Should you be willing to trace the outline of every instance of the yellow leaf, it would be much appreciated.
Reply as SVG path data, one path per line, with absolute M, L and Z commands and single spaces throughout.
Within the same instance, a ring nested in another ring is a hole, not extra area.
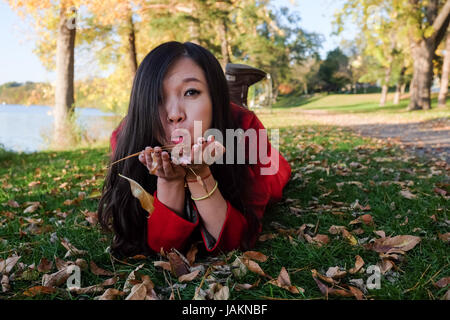
M 119 174 L 119 176 L 129 181 L 131 190 L 133 196 L 139 199 L 141 206 L 151 215 L 154 209 L 153 202 L 154 204 L 154 197 L 150 194 L 140 185 L 135 181 L 134 180 Z

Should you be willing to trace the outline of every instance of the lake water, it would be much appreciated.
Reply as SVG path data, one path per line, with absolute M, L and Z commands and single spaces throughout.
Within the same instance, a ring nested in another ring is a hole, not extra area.
M 0 104 L 0 144 L 7 149 L 20 152 L 31 152 L 43 150 L 47 147 L 47 142 L 52 132 L 53 122 L 52 108 L 47 106 L 38 106 L 4 105 Z M 111 113 L 106 113 L 97 109 L 87 108 L 76 108 L 77 122 L 88 134 L 90 140 L 104 139 L 108 138 L 118 121 L 118 117 Z

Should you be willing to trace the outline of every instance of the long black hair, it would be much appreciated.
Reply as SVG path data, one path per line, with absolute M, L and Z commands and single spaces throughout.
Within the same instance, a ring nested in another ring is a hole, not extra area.
M 111 162 L 140 151 L 149 146 L 157 146 L 164 142 L 164 130 L 160 119 L 158 106 L 162 96 L 163 79 L 170 65 L 182 57 L 189 57 L 203 70 L 208 84 L 213 108 L 211 128 L 219 129 L 223 134 L 226 143 L 226 129 L 239 129 L 239 121 L 234 121 L 231 112 L 227 82 L 221 67 L 214 55 L 206 49 L 196 44 L 189 42 L 183 43 L 172 41 L 161 44 L 155 48 L 144 58 L 135 75 L 131 92 L 128 112 L 121 130 L 118 135 L 116 150 L 111 158 Z M 147 244 L 147 212 L 141 208 L 139 201 L 131 194 L 129 183 L 117 175 L 120 173 L 135 180 L 152 194 L 156 191 L 157 177 L 149 173 L 146 167 L 139 162 L 136 156 L 116 164 L 109 169 L 104 183 L 102 196 L 99 203 L 98 213 L 99 221 L 104 230 L 112 231 L 114 235 L 111 247 L 113 254 L 125 256 L 140 254 L 148 255 L 152 253 Z M 232 205 L 246 216 L 250 229 L 242 245 L 243 249 L 250 247 L 250 236 L 258 230 L 260 223 L 253 212 L 245 204 L 250 191 L 246 184 L 250 181 L 247 177 L 248 169 L 245 164 L 238 164 L 212 164 L 210 168 L 213 175 L 218 182 L 218 187 L 225 199 L 229 200 Z

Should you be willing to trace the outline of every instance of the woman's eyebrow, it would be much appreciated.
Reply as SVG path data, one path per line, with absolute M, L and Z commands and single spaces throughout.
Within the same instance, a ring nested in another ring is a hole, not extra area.
M 181 81 L 185 83 L 190 82 L 197 82 L 202 83 L 202 81 L 194 77 L 188 77 L 190 78 L 186 78 Z

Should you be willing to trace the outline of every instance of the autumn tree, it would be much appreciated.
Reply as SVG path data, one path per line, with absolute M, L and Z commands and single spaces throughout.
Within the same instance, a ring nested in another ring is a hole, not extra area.
M 348 15 L 349 10 L 369 21 L 372 17 L 369 8 L 375 8 L 380 11 L 385 13 L 379 16 L 382 22 L 388 16 L 393 18 L 395 22 L 394 29 L 398 32 L 403 32 L 406 36 L 409 42 L 409 52 L 413 61 L 413 75 L 410 86 L 410 98 L 409 110 L 424 109 L 431 109 L 430 89 L 433 75 L 433 60 L 437 47 L 443 39 L 450 22 L 450 0 L 429 0 L 425 1 L 415 0 L 347 0 L 344 5 L 343 9 L 339 12 L 337 22 L 339 23 L 340 17 Z
M 56 49 L 55 62 L 56 74 L 54 116 L 54 123 L 53 144 L 57 147 L 68 145 L 73 141 L 73 136 L 70 129 L 70 115 L 74 102 L 74 59 L 76 28 L 76 6 L 80 4 L 80 1 L 72 0 L 61 0 L 56 2 L 48 0 L 32 1 L 25 1 L 8 0 L 11 8 L 18 12 L 21 17 L 30 19 L 32 23 L 38 31 L 47 23 L 46 18 L 56 15 Z

